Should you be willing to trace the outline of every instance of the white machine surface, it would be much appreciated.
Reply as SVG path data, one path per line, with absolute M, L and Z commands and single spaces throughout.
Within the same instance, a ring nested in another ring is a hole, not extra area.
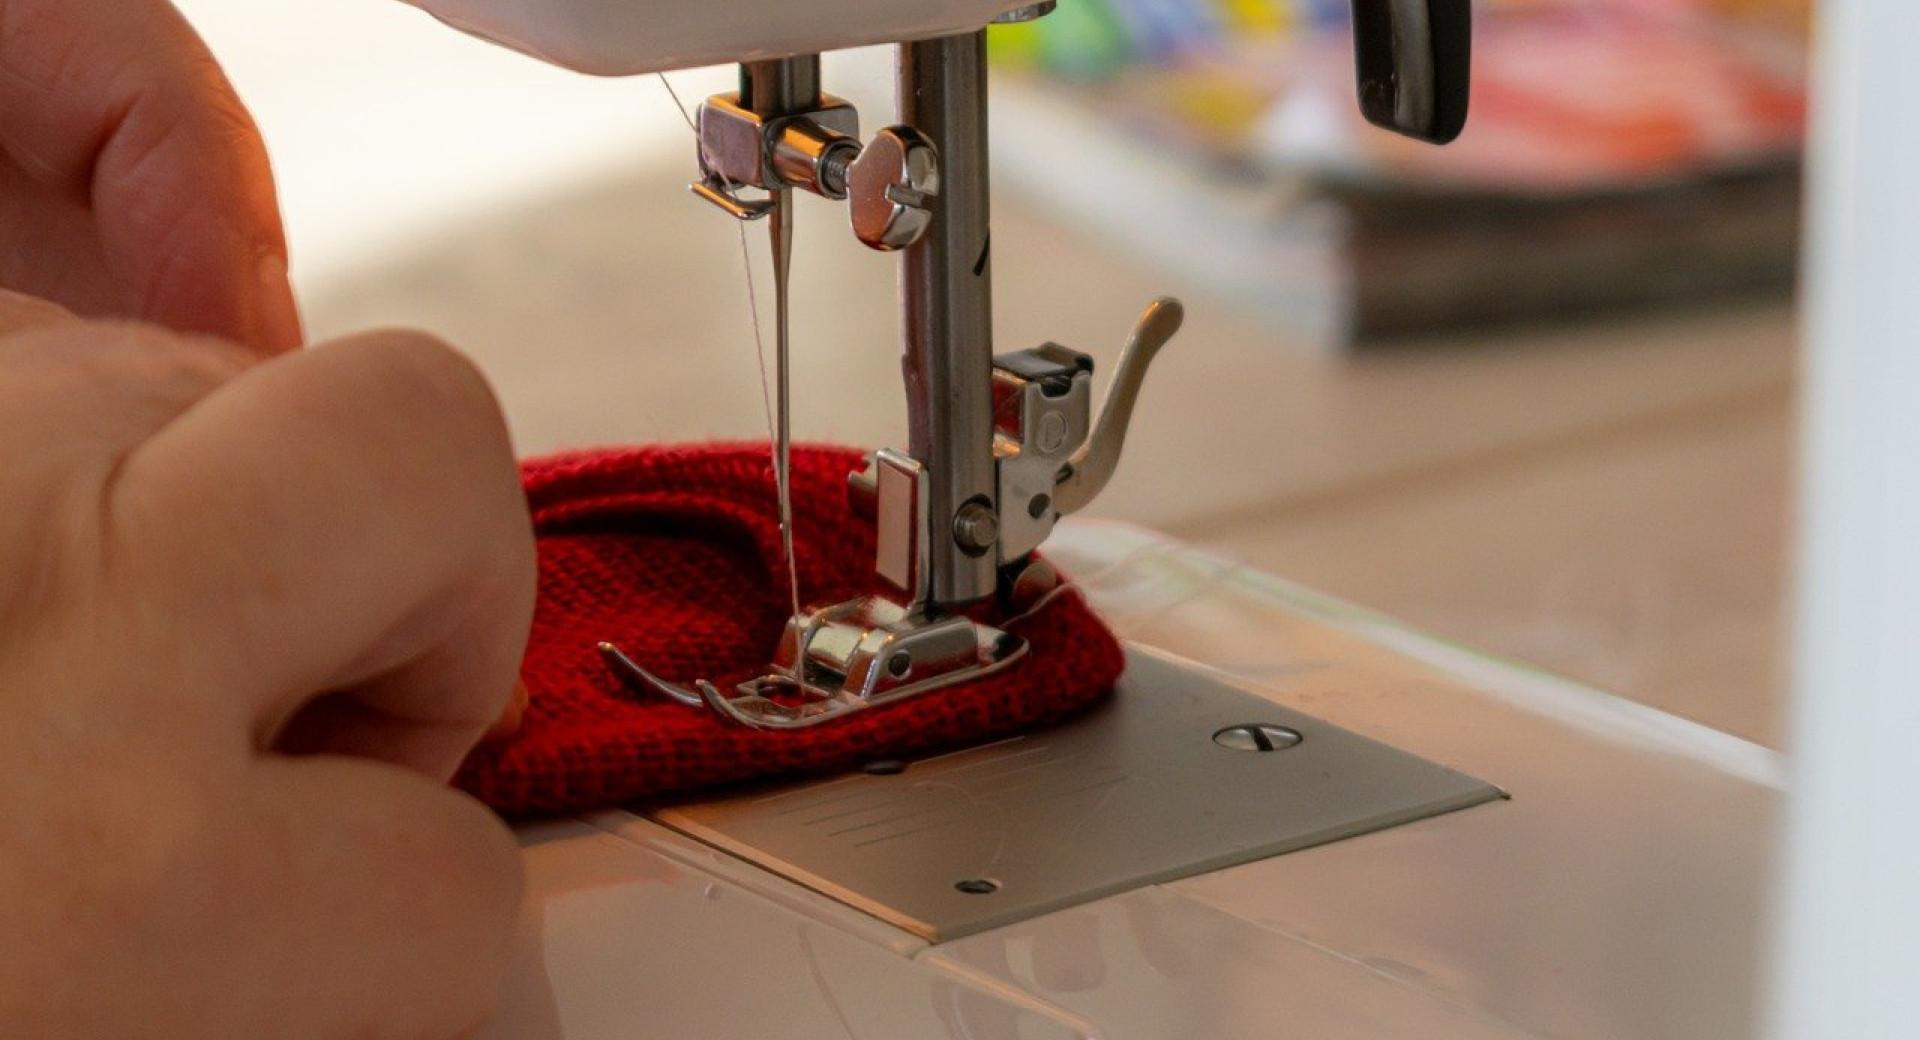
M 666 0 L 406 0 L 463 30 L 554 63 L 598 75 L 625 75 L 762 59 L 931 37 L 973 30 L 1006 11 L 1031 6 L 1034 0 L 863 0 L 852 4 L 837 0 L 734 0 L 730 2 L 673 3 Z
M 1184 880 L 1157 884 L 936 945 L 629 812 L 529 825 L 522 833 L 532 885 L 507 1011 L 487 1035 L 502 1040 L 779 1037 L 783 1040 L 1170 1040 L 1175 1037 L 1468 1040 L 1731 1040 L 1753 1034 L 1782 766 L 1773 752 L 1605 694 L 1429 639 L 1381 618 L 1133 528 L 1069 521 L 1051 551 L 1073 573 L 1090 576 L 1088 595 L 1128 641 L 1207 665 L 1266 698 L 1499 784 L 1512 799 Z

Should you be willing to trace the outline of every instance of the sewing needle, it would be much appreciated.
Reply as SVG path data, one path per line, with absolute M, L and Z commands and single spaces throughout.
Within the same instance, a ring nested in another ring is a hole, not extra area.
M 783 550 L 786 557 L 793 617 L 800 616 L 800 602 L 794 541 L 791 479 L 790 336 L 789 293 L 793 230 L 793 189 L 782 189 L 773 193 L 775 207 L 769 223 L 773 256 L 776 336 L 776 423 L 774 464 Z

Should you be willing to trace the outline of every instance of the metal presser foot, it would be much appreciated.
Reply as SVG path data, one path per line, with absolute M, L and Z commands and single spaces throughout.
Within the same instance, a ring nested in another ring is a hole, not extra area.
M 1001 671 L 1028 653 L 1026 640 L 958 616 L 935 620 L 913 617 L 902 606 L 880 597 L 865 597 L 790 619 L 769 673 L 739 685 L 731 695 L 702 679 L 690 689 L 654 676 L 611 642 L 598 647 L 609 667 L 631 687 L 693 706 L 705 705 L 728 720 L 757 729 L 797 729 L 824 723 L 856 711 L 981 678 Z
M 1151 361 L 1183 323 L 1181 304 L 1164 298 L 1148 307 L 1123 355 L 1097 428 L 1091 423 L 1093 359 L 1057 344 L 995 356 L 993 352 L 984 32 L 902 44 L 898 97 L 901 121 L 863 144 L 853 106 L 820 90 L 817 54 L 744 64 L 739 92 L 708 98 L 697 120 L 701 177 L 693 192 L 739 220 L 772 219 L 779 363 L 775 465 L 788 558 L 792 560 L 788 463 L 788 278 L 794 197 L 803 193 L 846 203 L 854 235 L 878 252 L 899 252 L 910 448 L 878 450 L 849 481 L 849 506 L 877 526 L 876 574 L 896 592 L 803 611 L 798 599 L 767 673 L 726 692 L 707 680 L 684 686 L 658 678 L 612 643 L 599 646 L 606 664 L 630 686 L 756 728 L 793 729 L 818 725 L 867 708 L 986 677 L 1014 665 L 1029 649 L 1024 639 L 964 617 L 969 606 L 1035 585 L 1034 554 L 1061 516 L 1082 509 L 1101 491 L 1116 468 L 1135 403 Z M 1018 17 L 1037 17 L 1052 5 L 1037 5 Z
M 877 522 L 877 571 L 901 590 L 920 589 L 919 609 L 876 594 L 790 617 L 768 672 L 727 692 L 705 679 L 684 687 L 652 673 L 611 642 L 598 645 L 606 665 L 632 689 L 694 707 L 706 706 L 728 720 L 756 728 L 797 729 L 828 722 L 860 710 L 983 678 L 1012 666 L 1029 651 L 1024 638 L 955 614 L 941 614 L 925 607 L 931 571 L 925 553 L 930 527 L 927 468 L 905 453 L 883 448 L 849 482 L 849 506 Z M 1032 576 L 1033 551 L 1050 533 L 1059 516 L 1091 502 L 1112 476 L 1148 365 L 1182 324 L 1181 304 L 1163 297 L 1144 314 L 1124 354 L 1099 425 L 1088 435 L 1093 361 L 1054 343 L 995 359 L 996 467 L 1002 502 L 1016 503 L 1021 522 L 1004 524 L 985 511 L 962 511 L 961 536 L 1000 547 L 999 583 L 1010 590 Z

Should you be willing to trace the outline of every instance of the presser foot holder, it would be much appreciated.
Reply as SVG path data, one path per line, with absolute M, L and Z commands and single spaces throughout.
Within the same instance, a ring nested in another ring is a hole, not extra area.
M 631 688 L 691 706 L 708 708 L 731 722 L 758 729 L 797 729 L 819 725 L 861 710 L 987 677 L 1013 664 L 1028 652 L 1026 640 L 961 617 L 927 618 L 883 597 L 869 596 L 790 618 L 769 673 L 736 686 L 730 694 L 705 679 L 686 687 L 655 676 L 612 642 L 598 645 L 604 662 Z

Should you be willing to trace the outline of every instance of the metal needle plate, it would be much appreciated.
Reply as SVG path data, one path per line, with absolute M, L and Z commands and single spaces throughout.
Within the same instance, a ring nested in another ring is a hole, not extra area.
M 935 942 L 947 941 L 1156 882 L 1168 881 L 1371 832 L 1499 799 L 1499 788 L 1325 723 L 1156 656 L 1135 650 L 1113 703 L 1066 727 L 913 764 L 894 775 L 859 775 L 653 809 L 653 819 Z

